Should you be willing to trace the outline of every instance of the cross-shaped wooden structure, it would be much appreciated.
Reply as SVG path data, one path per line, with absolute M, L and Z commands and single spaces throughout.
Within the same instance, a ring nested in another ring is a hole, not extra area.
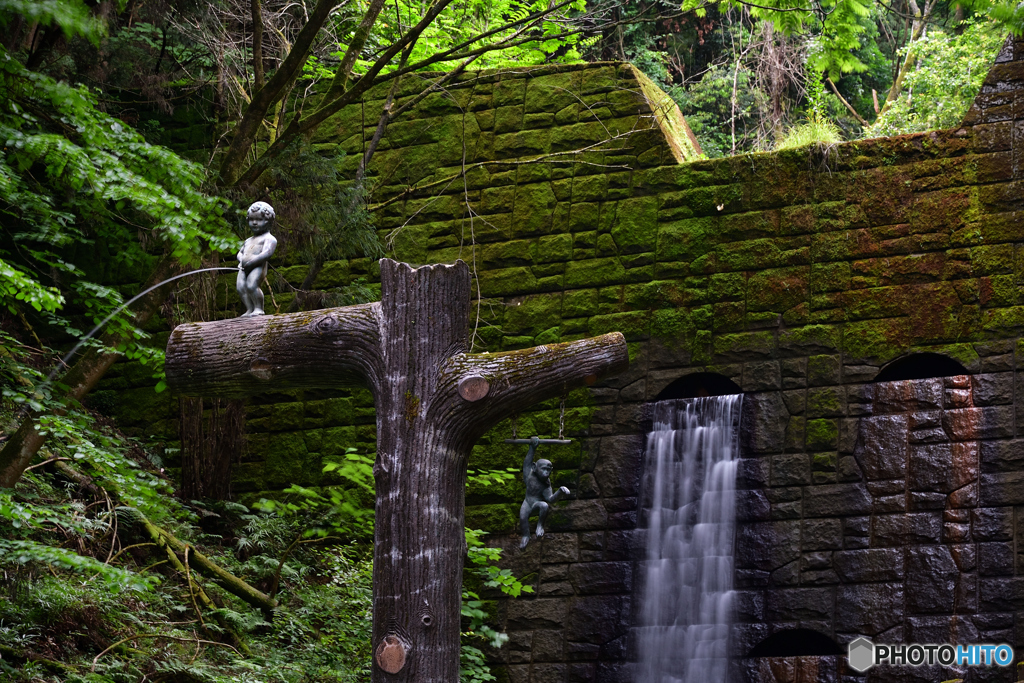
M 621 333 L 500 353 L 467 354 L 471 291 L 469 268 L 464 262 L 415 268 L 389 259 L 381 260 L 381 302 L 298 313 L 182 325 L 174 329 L 167 345 L 166 372 L 169 388 L 179 395 L 241 397 L 273 390 L 327 388 L 361 383 L 373 391 L 377 413 L 376 500 L 373 584 L 373 682 L 457 683 L 459 676 L 460 599 L 464 555 L 464 492 L 468 455 L 478 438 L 500 421 L 537 402 L 556 397 L 628 366 L 627 346 Z

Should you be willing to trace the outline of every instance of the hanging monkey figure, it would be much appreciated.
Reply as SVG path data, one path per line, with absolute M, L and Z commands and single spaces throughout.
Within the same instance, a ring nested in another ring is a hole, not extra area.
M 550 478 L 553 463 L 545 459 L 538 459 L 534 465 L 533 457 L 540 439 L 535 436 L 530 439 L 530 446 L 523 464 L 523 478 L 526 489 L 526 495 L 520 510 L 521 549 L 526 547 L 530 539 L 529 518 L 533 512 L 537 512 L 538 518 L 536 529 L 537 538 L 543 537 L 545 532 L 543 525 L 551 505 L 570 493 L 569 489 L 563 486 L 553 493 Z

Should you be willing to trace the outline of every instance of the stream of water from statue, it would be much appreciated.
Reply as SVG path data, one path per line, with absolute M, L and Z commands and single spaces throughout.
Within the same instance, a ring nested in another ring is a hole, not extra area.
M 742 394 L 658 402 L 654 407 L 654 427 L 647 440 L 641 500 L 647 524 L 647 549 L 643 569 L 642 599 L 638 636 L 638 683 L 726 683 L 728 672 L 729 629 L 731 624 L 735 514 L 735 487 Z

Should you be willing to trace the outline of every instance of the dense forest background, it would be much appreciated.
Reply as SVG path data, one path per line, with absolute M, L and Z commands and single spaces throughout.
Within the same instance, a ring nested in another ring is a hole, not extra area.
M 679 104 L 708 158 L 955 126 L 965 113 L 1006 34 L 1022 25 L 1015 3 L 878 0 L 642 1 L 394 0 L 0 0 L 0 384 L 0 677 L 26 681 L 369 681 L 370 560 L 373 522 L 372 457 L 352 449 L 326 466 L 340 485 L 320 490 L 293 488 L 248 507 L 230 499 L 229 462 L 244 437 L 237 402 L 181 400 L 181 448 L 169 467 L 167 445 L 128 438 L 86 398 L 114 362 L 127 357 L 162 390 L 162 353 L 149 343 L 154 326 L 214 317 L 212 281 L 194 277 L 159 284 L 195 268 L 229 268 L 244 232 L 244 207 L 257 198 L 276 205 L 290 258 L 309 265 L 306 281 L 275 285 L 290 292 L 288 311 L 372 300 L 375 291 L 364 282 L 320 293 L 311 284 L 329 259 L 382 256 L 370 210 L 375 180 L 366 170 L 387 125 L 464 71 L 607 60 L 632 61 Z M 484 653 L 505 640 L 487 624 L 491 598 L 530 590 L 497 565 L 500 553 L 485 546 L 482 532 L 467 530 L 469 552 L 464 590 L 463 681 L 493 681 Z M 356 166 L 321 156 L 307 143 L 319 125 L 374 86 L 386 89 L 375 136 Z M 208 134 L 180 155 L 169 150 L 165 123 L 175 117 Z M 476 485 L 507 484 L 516 474 L 491 470 L 471 474 Z

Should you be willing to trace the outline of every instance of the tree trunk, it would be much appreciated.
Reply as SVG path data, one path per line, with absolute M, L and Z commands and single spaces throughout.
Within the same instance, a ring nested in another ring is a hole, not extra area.
M 382 302 L 303 313 L 184 325 L 173 330 L 168 344 L 166 367 L 169 388 L 181 394 L 235 396 L 275 389 L 334 387 L 360 379 L 373 389 L 377 411 L 378 449 L 374 470 L 377 490 L 374 558 L 373 683 L 453 683 L 458 681 L 461 583 L 464 553 L 464 490 L 467 460 L 474 441 L 498 422 L 536 402 L 556 397 L 629 365 L 624 337 L 617 332 L 596 338 L 494 354 L 467 354 L 470 314 L 470 276 L 465 262 L 416 268 L 384 258 L 381 262 Z
M 231 464 L 239 458 L 244 437 L 244 405 L 241 400 L 216 398 L 206 402 L 203 398 L 181 397 L 179 401 L 180 431 L 182 446 L 182 496 L 187 499 L 227 500 L 231 494 Z M 209 418 L 204 420 L 205 406 L 209 405 Z
M 12 488 L 20 478 L 22 473 L 36 455 L 47 438 L 37 430 L 37 421 L 41 415 L 33 412 L 25 416 L 18 428 L 4 444 L 0 454 L 0 487 Z M 91 348 L 84 352 L 59 381 L 68 388 L 65 399 L 67 403 L 80 402 L 95 386 L 106 372 L 120 357 L 120 353 L 108 353 Z M 167 287 L 160 287 L 136 302 L 131 309 L 134 314 L 136 326 L 143 326 L 153 315 L 167 296 Z M 142 289 L 149 287 L 175 274 L 176 262 L 166 255 L 159 263 Z M 100 339 L 105 347 L 116 346 L 120 339 L 106 335 Z

